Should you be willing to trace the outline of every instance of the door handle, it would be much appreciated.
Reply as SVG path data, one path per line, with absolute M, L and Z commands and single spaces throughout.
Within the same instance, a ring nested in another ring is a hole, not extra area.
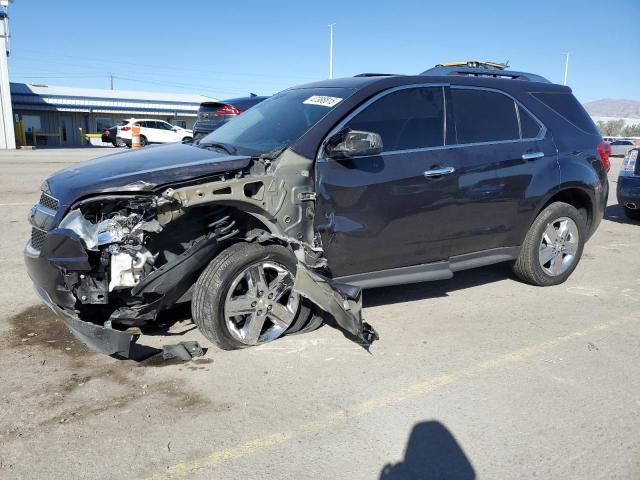
M 456 168 L 452 167 L 439 167 L 437 168 L 433 168 L 430 170 L 424 172 L 424 176 L 427 178 L 433 177 L 437 177 L 454 173 Z
M 545 156 L 546 155 L 542 152 L 534 152 L 530 153 L 525 153 L 522 155 L 522 159 L 526 161 L 529 161 L 541 158 Z

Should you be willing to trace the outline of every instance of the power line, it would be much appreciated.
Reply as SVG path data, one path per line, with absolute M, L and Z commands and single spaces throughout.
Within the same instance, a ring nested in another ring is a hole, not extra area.
M 102 64 L 115 64 L 128 65 L 136 67 L 152 68 L 175 71 L 176 65 L 160 65 L 142 64 L 135 62 L 129 62 L 118 60 L 107 60 L 88 58 L 84 56 L 61 54 L 57 52 L 46 52 L 27 49 L 22 51 L 43 55 L 47 55 L 50 59 L 61 57 L 82 60 L 82 63 L 75 65 L 86 66 L 86 62 Z M 223 71 L 184 67 L 180 66 L 180 72 L 189 71 L 203 73 L 208 73 L 221 75 L 239 76 L 239 71 Z M 294 76 L 286 74 L 278 75 L 252 72 L 247 74 L 255 77 L 259 77 L 285 79 L 290 79 L 315 80 L 315 78 L 299 76 Z M 55 63 L 64 64 L 56 60 L 50 60 L 39 57 L 31 57 L 18 54 L 13 51 L 13 60 L 18 60 L 22 58 L 29 58 L 39 62 L 44 61 L 52 61 Z
M 265 88 L 275 85 L 280 89 L 294 84 L 297 82 L 282 82 L 271 80 L 253 80 L 249 78 L 241 82 L 247 84 L 259 85 Z M 79 67 L 88 67 L 84 64 L 71 62 L 62 62 L 51 59 L 38 60 L 39 63 L 52 63 L 56 65 Z M 144 72 L 129 71 L 130 74 L 142 76 L 151 75 L 156 78 L 160 75 L 165 75 L 163 74 L 157 74 L 149 73 L 149 69 Z M 253 77 L 253 74 L 246 74 L 236 73 L 235 75 L 236 79 L 246 76 Z M 182 74 L 183 77 L 191 78 L 200 77 L 202 76 L 192 74 L 190 75 L 186 75 Z M 232 79 L 224 79 L 224 81 L 229 81 Z M 175 66 L 170 70 L 175 71 Z M 104 72 L 104 68 L 99 71 Z M 31 67 L 34 65 L 28 65 Z M 103 77 L 104 73 L 101 73 Z M 180 69 L 181 73 L 182 69 Z

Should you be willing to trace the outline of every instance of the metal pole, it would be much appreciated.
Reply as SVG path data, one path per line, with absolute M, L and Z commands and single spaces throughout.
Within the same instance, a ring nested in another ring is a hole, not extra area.
M 10 89 L 7 59 L 9 54 L 8 41 L 9 36 L 8 9 L 8 1 L 4 0 L 0 2 L 0 148 L 5 149 L 15 149 L 16 147 Z
M 569 58 L 570 54 L 568 51 L 565 55 L 566 57 L 565 63 L 564 80 L 564 85 L 567 85 L 568 77 Z
M 330 29 L 330 42 L 329 63 L 329 79 L 333 79 L 333 57 L 334 33 L 334 29 L 335 23 L 333 23 L 329 25 Z
M 111 73 L 109 73 L 110 89 L 111 90 L 115 89 L 113 87 L 113 74 Z

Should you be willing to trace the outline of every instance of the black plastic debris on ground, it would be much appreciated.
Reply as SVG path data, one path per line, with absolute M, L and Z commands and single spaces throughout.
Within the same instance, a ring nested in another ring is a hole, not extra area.
M 194 357 L 200 357 L 204 355 L 204 351 L 197 341 L 185 341 L 177 344 L 169 345 L 163 345 L 163 359 L 167 360 L 174 359 L 185 361 L 189 361 Z

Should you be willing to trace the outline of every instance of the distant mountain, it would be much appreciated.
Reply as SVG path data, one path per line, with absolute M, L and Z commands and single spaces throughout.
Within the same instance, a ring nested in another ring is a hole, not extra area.
M 614 99 L 603 99 L 585 103 L 584 106 L 588 113 L 593 117 L 607 117 L 633 119 L 640 119 L 640 101 L 636 100 Z

